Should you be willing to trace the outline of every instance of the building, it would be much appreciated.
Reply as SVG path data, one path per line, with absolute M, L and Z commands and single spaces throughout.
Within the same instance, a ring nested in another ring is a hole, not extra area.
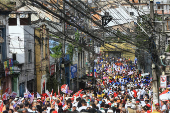
M 34 58 L 34 29 L 31 25 L 31 13 L 33 12 L 21 12 L 23 11 L 16 12 L 18 11 L 14 11 L 10 13 L 9 18 L 9 34 L 8 38 L 9 48 L 9 53 L 7 53 L 8 58 L 10 59 L 10 58 L 19 65 L 20 70 L 20 74 L 18 77 L 19 95 L 19 96 L 23 96 L 26 86 L 31 93 L 34 89 L 34 81 Z
M 1 87 L 0 94 L 2 95 L 6 88 L 12 88 L 11 76 L 5 76 L 4 63 L 7 60 L 8 56 L 7 58 L 7 53 L 9 52 L 7 48 L 8 48 L 9 43 L 8 42 L 8 28 L 9 30 L 8 23 L 8 16 L 10 12 L 11 11 L 3 11 L 0 16 L 0 72 L 1 70 L 0 75 L 1 80 L 0 83 Z
M 50 64 L 49 51 L 49 37 L 48 30 L 46 26 L 47 25 L 42 25 L 41 27 L 37 28 L 35 28 L 35 34 L 34 41 L 35 43 L 34 47 L 35 51 L 35 67 L 36 83 L 36 91 L 39 93 L 41 93 L 45 91 L 46 89 L 46 83 L 49 70 L 50 72 L 49 68 Z

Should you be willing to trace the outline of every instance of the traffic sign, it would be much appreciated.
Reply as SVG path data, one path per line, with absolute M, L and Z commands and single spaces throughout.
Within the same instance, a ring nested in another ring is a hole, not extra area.
M 167 84 L 167 78 L 166 80 L 167 76 L 165 75 L 161 75 L 160 78 L 160 87 L 162 88 L 166 88 Z

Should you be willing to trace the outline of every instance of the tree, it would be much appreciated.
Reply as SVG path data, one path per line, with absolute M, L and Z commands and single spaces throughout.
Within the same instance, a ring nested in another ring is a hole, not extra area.
M 61 58 L 62 56 L 62 44 L 60 43 L 61 44 L 54 46 L 56 47 L 51 48 L 52 54 L 50 54 L 51 57 L 56 58 Z

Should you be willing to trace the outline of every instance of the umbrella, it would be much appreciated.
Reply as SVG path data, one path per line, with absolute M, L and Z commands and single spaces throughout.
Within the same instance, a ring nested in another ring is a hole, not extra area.
M 81 93 L 83 89 L 80 90 L 73 95 L 74 98 L 74 96 L 78 97 L 80 93 Z

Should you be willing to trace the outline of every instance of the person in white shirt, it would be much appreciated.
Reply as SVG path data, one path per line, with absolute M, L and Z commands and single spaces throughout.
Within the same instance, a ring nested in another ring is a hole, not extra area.
M 163 101 L 164 104 L 163 105 L 161 109 L 161 111 L 162 113 L 166 113 L 167 108 L 166 103 L 166 101 Z
M 87 111 L 85 110 L 87 110 L 86 101 L 84 100 L 82 100 L 81 104 L 83 105 L 77 110 L 80 112 L 83 110 Z
M 137 92 L 137 99 L 141 99 L 140 98 L 141 95 L 139 89 Z
M 47 113 L 50 113 L 51 107 L 50 108 L 50 103 L 48 101 L 47 106 Z

